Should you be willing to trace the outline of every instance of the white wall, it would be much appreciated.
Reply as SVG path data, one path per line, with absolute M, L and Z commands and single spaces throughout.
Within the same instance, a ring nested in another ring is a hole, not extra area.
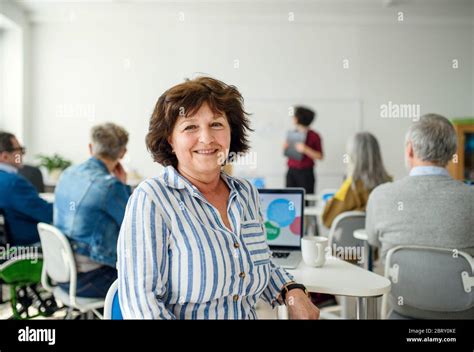
M 30 53 L 29 32 L 29 24 L 28 19 L 22 8 L 8 0 L 2 0 L 0 3 L 0 25 L 2 28 L 2 34 L 0 50 L 1 61 L 0 72 L 0 77 L 2 81 L 2 89 L 0 93 L 0 127 L 13 133 L 22 141 L 28 138 L 26 130 L 26 122 L 29 111 L 29 60 Z
M 22 38 L 21 30 L 16 27 L 10 27 L 5 33 L 3 37 L 3 76 L 4 81 L 3 102 L 3 128 L 15 134 L 20 140 L 23 139 L 23 81 L 22 60 L 23 56 L 22 49 Z
M 306 3 L 216 4 L 105 4 L 87 7 L 55 8 L 33 14 L 32 41 L 32 112 L 28 126 L 31 132 L 30 149 L 33 154 L 59 152 L 78 163 L 86 158 L 89 128 L 98 122 L 111 121 L 124 125 L 130 132 L 129 154 L 126 163 L 146 176 L 156 175 L 160 168 L 153 164 L 144 144 L 149 117 L 159 95 L 167 88 L 197 73 L 206 73 L 238 87 L 244 96 L 256 130 L 252 137 L 253 150 L 257 152 L 258 167 L 256 171 L 245 169 L 245 173 L 266 176 L 269 186 L 283 186 L 285 161 L 280 152 L 285 130 L 291 126 L 287 108 L 296 103 L 310 103 L 320 114 L 313 128 L 321 132 L 326 146 L 326 160 L 318 165 L 319 187 L 338 186 L 344 171 L 343 157 L 345 141 L 350 134 L 360 128 L 373 132 L 379 139 L 387 168 L 397 179 L 405 174 L 403 163 L 403 140 L 409 119 L 384 119 L 380 117 L 380 105 L 385 103 L 420 104 L 422 113 L 437 112 L 452 117 L 473 114 L 473 70 L 471 7 L 467 2 L 458 1 L 450 8 L 431 6 L 404 8 L 384 8 L 364 2 L 364 6 L 332 7 L 327 3 L 316 7 Z M 397 13 L 403 9 L 405 16 L 404 22 L 397 22 Z M 452 69 L 452 59 L 459 59 L 460 68 Z M 349 59 L 349 69 L 343 69 L 343 59 Z M 288 21 L 290 11 L 294 13 L 294 21 Z

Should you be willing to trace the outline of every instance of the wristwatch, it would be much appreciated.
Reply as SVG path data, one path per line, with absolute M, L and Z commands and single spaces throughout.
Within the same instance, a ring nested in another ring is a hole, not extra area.
M 286 300 L 286 295 L 288 292 L 289 291 L 293 289 L 300 289 L 304 291 L 307 296 L 309 296 L 309 293 L 304 285 L 296 283 L 291 283 L 289 284 L 284 286 L 280 294 L 281 294 L 282 301 L 285 302 Z

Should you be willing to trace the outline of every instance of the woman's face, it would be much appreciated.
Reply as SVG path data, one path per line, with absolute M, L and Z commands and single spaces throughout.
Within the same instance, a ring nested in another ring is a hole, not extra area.
M 188 173 L 201 174 L 207 174 L 215 172 L 220 172 L 221 165 L 227 156 L 230 146 L 231 132 L 229 124 L 224 114 L 214 114 L 206 102 L 204 103 L 194 115 L 186 117 L 180 116 L 177 120 L 172 133 L 168 140 L 173 149 L 178 160 L 178 167 L 184 170 Z

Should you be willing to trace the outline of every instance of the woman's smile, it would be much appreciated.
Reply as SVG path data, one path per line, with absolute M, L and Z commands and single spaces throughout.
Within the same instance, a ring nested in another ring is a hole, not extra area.
M 213 148 L 211 149 L 203 149 L 195 150 L 194 153 L 205 156 L 212 156 L 216 155 L 219 150 L 220 149 Z

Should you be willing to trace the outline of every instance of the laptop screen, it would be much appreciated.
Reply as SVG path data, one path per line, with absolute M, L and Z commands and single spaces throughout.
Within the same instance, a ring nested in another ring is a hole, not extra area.
M 284 189 L 259 189 L 261 211 L 263 215 L 268 244 L 270 246 L 291 247 L 300 248 L 300 241 L 302 236 L 303 226 L 304 204 L 304 189 L 300 188 L 288 188 Z

